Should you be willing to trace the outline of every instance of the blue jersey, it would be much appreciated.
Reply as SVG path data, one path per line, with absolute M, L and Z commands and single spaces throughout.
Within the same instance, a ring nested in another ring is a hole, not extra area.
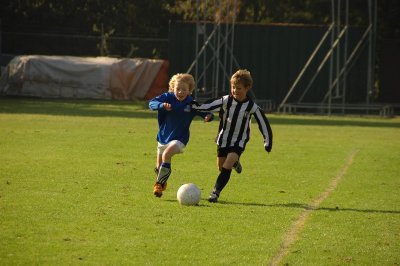
M 157 136 L 157 141 L 162 144 L 166 144 L 173 140 L 178 140 L 187 146 L 189 139 L 190 134 L 189 129 L 191 123 L 193 119 L 196 115 L 200 116 L 203 118 L 212 113 L 206 112 L 202 112 L 192 109 L 191 105 L 190 105 L 193 100 L 192 96 L 188 96 L 184 101 L 180 102 L 175 96 L 173 92 L 169 92 L 160 95 L 150 100 L 149 105 L 150 110 L 158 110 L 158 118 L 159 130 Z M 171 104 L 172 110 L 170 111 L 165 110 L 162 103 L 167 103 Z

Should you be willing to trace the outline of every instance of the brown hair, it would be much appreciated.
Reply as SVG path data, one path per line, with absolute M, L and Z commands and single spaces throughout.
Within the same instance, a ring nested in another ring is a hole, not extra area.
M 249 87 L 251 88 L 253 84 L 253 80 L 249 71 L 245 69 L 240 69 L 234 73 L 231 78 L 231 84 L 236 84 L 240 83 L 244 85 L 245 87 Z
M 194 79 L 192 75 L 187 73 L 179 73 L 172 76 L 172 77 L 169 82 L 169 92 L 172 92 L 177 85 L 178 82 L 183 82 L 189 85 L 189 91 L 191 94 L 194 88 L 195 84 L 195 83 Z

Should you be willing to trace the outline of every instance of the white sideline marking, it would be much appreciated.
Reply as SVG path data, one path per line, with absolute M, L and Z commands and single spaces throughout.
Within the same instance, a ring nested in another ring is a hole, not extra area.
M 355 156 L 359 150 L 353 150 L 349 156 L 345 164 L 335 178 L 331 182 L 327 189 L 323 192 L 316 198 L 312 202 L 307 209 L 304 210 L 290 228 L 284 237 L 279 250 L 268 265 L 277 266 L 288 253 L 291 246 L 298 238 L 298 236 L 304 225 L 309 215 L 320 206 L 320 205 L 331 193 L 335 189 L 342 178 L 346 173 L 348 169 L 352 164 Z

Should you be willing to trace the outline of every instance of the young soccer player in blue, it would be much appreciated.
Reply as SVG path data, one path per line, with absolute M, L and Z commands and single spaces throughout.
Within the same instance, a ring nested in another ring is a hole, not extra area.
M 155 170 L 157 174 L 156 182 L 153 188 L 153 192 L 156 197 L 161 197 L 167 186 L 167 181 L 171 173 L 171 159 L 176 154 L 182 153 L 189 140 L 189 128 L 193 118 L 197 115 L 202 117 L 206 123 L 213 119 L 213 114 L 209 112 L 202 112 L 192 109 L 191 104 L 193 101 L 191 94 L 194 88 L 195 83 L 192 75 L 179 73 L 173 76 L 169 83 L 169 92 L 160 95 L 150 100 L 149 104 L 150 110 L 158 110 L 158 118 L 159 130 L 157 136 L 158 145 L 157 148 L 157 160 Z
M 213 189 L 209 197 L 209 202 L 217 202 L 221 192 L 227 184 L 231 175 L 232 168 L 236 169 L 238 173 L 242 171 L 237 169 L 240 157 L 243 152 L 250 137 L 250 130 L 251 118 L 253 115 L 258 125 L 259 129 L 263 136 L 264 140 L 264 147 L 267 152 L 270 152 L 272 148 L 272 131 L 269 123 L 264 113 L 257 104 L 246 96 L 252 86 L 253 82 L 250 72 L 244 69 L 240 69 L 232 75 L 230 82 L 231 84 L 231 94 L 223 96 L 219 98 L 209 100 L 200 105 L 194 103 L 193 108 L 197 110 L 206 111 L 219 111 L 220 119 L 219 133 L 216 140 L 217 146 L 217 162 L 220 171 Z

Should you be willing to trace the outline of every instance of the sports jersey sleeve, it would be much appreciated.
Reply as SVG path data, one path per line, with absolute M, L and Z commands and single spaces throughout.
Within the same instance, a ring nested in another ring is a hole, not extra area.
M 193 110 L 195 111 L 195 115 L 202 117 L 204 120 L 207 115 L 211 115 L 211 119 L 208 121 L 206 122 L 211 122 L 214 118 L 214 114 L 211 112 L 207 112 L 203 111 Z
M 219 110 L 220 108 L 223 104 L 223 98 L 215 98 L 217 99 L 212 99 L 205 102 L 206 103 L 200 104 L 196 103 L 192 104 L 192 108 L 199 111 L 208 111 L 213 112 Z
M 165 93 L 154 98 L 149 101 L 149 108 L 152 110 L 159 110 L 164 108 L 163 105 L 167 100 L 167 94 Z
M 257 108 L 254 113 L 254 116 L 258 124 L 259 129 L 262 134 L 264 138 L 264 147 L 267 152 L 270 152 L 272 149 L 272 141 L 273 139 L 272 134 L 272 130 L 270 126 L 269 122 L 266 116 L 262 110 L 258 107 Z

